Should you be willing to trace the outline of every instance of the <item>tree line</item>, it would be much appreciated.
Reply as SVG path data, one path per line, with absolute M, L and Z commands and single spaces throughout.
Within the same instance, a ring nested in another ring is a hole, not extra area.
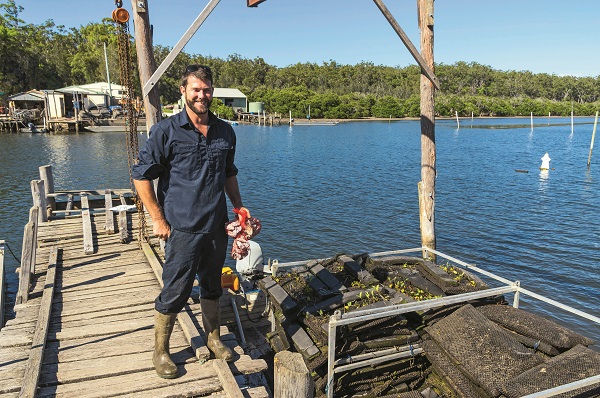
M 299 63 L 283 67 L 270 66 L 260 57 L 249 59 L 234 53 L 225 59 L 203 55 L 181 52 L 158 83 L 162 105 L 171 104 L 179 100 L 180 75 L 186 65 L 195 63 L 208 65 L 212 68 L 216 87 L 237 88 L 245 94 L 250 102 L 263 102 L 267 111 L 286 115 L 291 111 L 294 118 L 306 117 L 310 105 L 311 117 L 319 118 L 406 117 L 419 117 L 419 66 L 394 67 L 362 62 L 355 65 L 339 64 L 333 60 L 321 63 Z M 103 49 L 106 43 L 109 74 L 112 82 L 119 83 L 119 60 L 116 27 L 109 18 L 75 28 L 58 27 L 51 19 L 39 25 L 27 23 L 18 17 L 24 9 L 13 0 L 0 4 L 0 102 L 8 95 L 32 89 L 55 89 L 66 86 L 108 80 Z M 551 74 L 537 74 L 527 71 L 502 71 L 474 62 L 458 62 L 452 65 L 436 64 L 435 69 L 441 88 L 435 99 L 436 115 L 441 117 L 466 116 L 527 116 L 532 112 L 537 116 L 548 115 L 568 116 L 572 110 L 578 115 L 591 115 L 600 108 L 600 76 L 592 77 L 559 76 Z M 154 53 L 157 63 L 163 62 L 171 49 L 166 46 L 154 46 Z M 133 64 L 136 93 L 141 91 L 137 66 Z M 228 117 L 233 117 L 232 111 L 221 104 L 218 109 L 219 113 Z M 132 59 L 135 59 L 135 46 L 132 39 Z

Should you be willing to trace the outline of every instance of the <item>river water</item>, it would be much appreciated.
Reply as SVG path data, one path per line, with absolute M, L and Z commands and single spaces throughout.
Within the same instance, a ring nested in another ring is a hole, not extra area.
M 569 118 L 537 118 L 532 129 L 528 119 L 462 119 L 459 128 L 454 120 L 438 120 L 436 124 L 437 167 L 435 224 L 438 250 L 511 280 L 520 280 L 522 287 L 600 317 L 600 158 L 600 152 L 593 156 L 590 169 L 587 164 L 593 126 L 593 118 L 576 118 L 572 129 Z M 330 257 L 338 253 L 369 253 L 419 247 L 420 243 L 417 184 L 420 179 L 420 126 L 418 121 L 342 122 L 334 126 L 237 126 L 239 182 L 245 205 L 264 225 L 257 239 L 264 256 L 281 262 Z M 31 203 L 29 181 L 38 178 L 38 166 L 52 164 L 56 189 L 84 189 L 125 188 L 129 186 L 124 131 L 72 135 L 16 134 L 0 135 L 0 240 L 4 239 L 16 257 L 20 257 L 22 233 Z M 569 326 L 600 342 L 600 326 L 523 297 L 521 307 L 546 315 L 556 314 Z M 9 281 L 9 300 L 13 300 L 18 283 L 14 271 L 18 263 L 8 250 L 5 259 Z M 549 171 L 540 172 L 541 158 L 547 152 L 551 158 Z

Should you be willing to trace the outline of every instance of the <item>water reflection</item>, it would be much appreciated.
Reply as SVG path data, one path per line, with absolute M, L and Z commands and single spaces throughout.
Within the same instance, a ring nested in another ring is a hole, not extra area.
M 539 181 L 539 191 L 544 192 L 545 192 L 548 186 L 549 171 L 547 170 L 542 170 L 544 169 L 540 170 Z

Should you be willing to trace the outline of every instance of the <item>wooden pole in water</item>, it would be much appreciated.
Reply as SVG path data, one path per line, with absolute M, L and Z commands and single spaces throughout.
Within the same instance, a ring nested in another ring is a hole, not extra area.
M 533 114 L 531 111 L 530 116 L 530 121 L 531 129 L 533 132 Z
M 431 80 L 422 72 L 420 82 L 421 136 L 421 180 L 419 184 L 419 203 L 421 238 L 422 245 L 434 249 L 436 248 L 435 225 L 435 219 L 434 215 L 435 205 L 436 148 L 435 143 L 435 128 L 434 95 L 435 88 Z M 434 71 L 434 58 L 433 54 L 434 44 L 434 0 L 418 0 L 418 17 L 420 32 L 420 41 L 421 55 L 429 69 Z M 423 252 L 424 256 L 429 254 Z
M 149 19 L 148 0 L 132 0 L 133 19 L 134 21 L 136 47 L 140 80 L 142 87 L 145 85 L 157 68 L 155 59 L 153 54 L 151 30 Z M 146 125 L 148 134 L 151 127 L 161 119 L 159 94 L 155 84 L 144 98 L 144 107 L 146 118 Z
M 594 143 L 597 125 L 599 112 L 597 110 L 595 117 L 594 125 L 593 130 L 590 147 L 587 164 L 588 169 L 590 167 L 591 159 Z
M 571 119 L 571 135 L 573 135 L 574 131 L 574 124 L 573 120 L 574 116 L 573 106 L 573 102 L 572 102 Z
M 458 113 L 456 110 L 455 112 L 457 124 L 457 129 L 461 128 L 460 127 L 460 123 L 459 120 Z

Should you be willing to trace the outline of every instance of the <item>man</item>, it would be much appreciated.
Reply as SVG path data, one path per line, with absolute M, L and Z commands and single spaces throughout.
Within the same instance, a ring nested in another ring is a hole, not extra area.
M 155 346 L 153 361 L 157 374 L 164 378 L 177 378 L 177 368 L 169 355 L 169 340 L 177 313 L 184 307 L 190 295 L 196 273 L 199 278 L 203 326 L 207 337 L 207 346 L 217 358 L 232 360 L 233 353 L 220 340 L 220 315 L 219 298 L 222 294 L 221 275 L 226 254 L 227 238 L 225 227 L 227 217 L 226 194 L 235 209 L 243 207 L 237 179 L 237 169 L 234 164 L 236 137 L 233 128 L 209 111 L 213 96 L 212 73 L 208 66 L 189 65 L 183 74 L 180 90 L 185 100 L 184 111 L 158 123 L 151 128 L 148 141 L 139 153 L 139 163 L 133 166 L 134 185 L 153 222 L 153 232 L 156 237 L 166 240 L 163 274 L 164 287 L 155 301 Z M 157 192 L 155 196 L 152 181 L 159 177 Z

